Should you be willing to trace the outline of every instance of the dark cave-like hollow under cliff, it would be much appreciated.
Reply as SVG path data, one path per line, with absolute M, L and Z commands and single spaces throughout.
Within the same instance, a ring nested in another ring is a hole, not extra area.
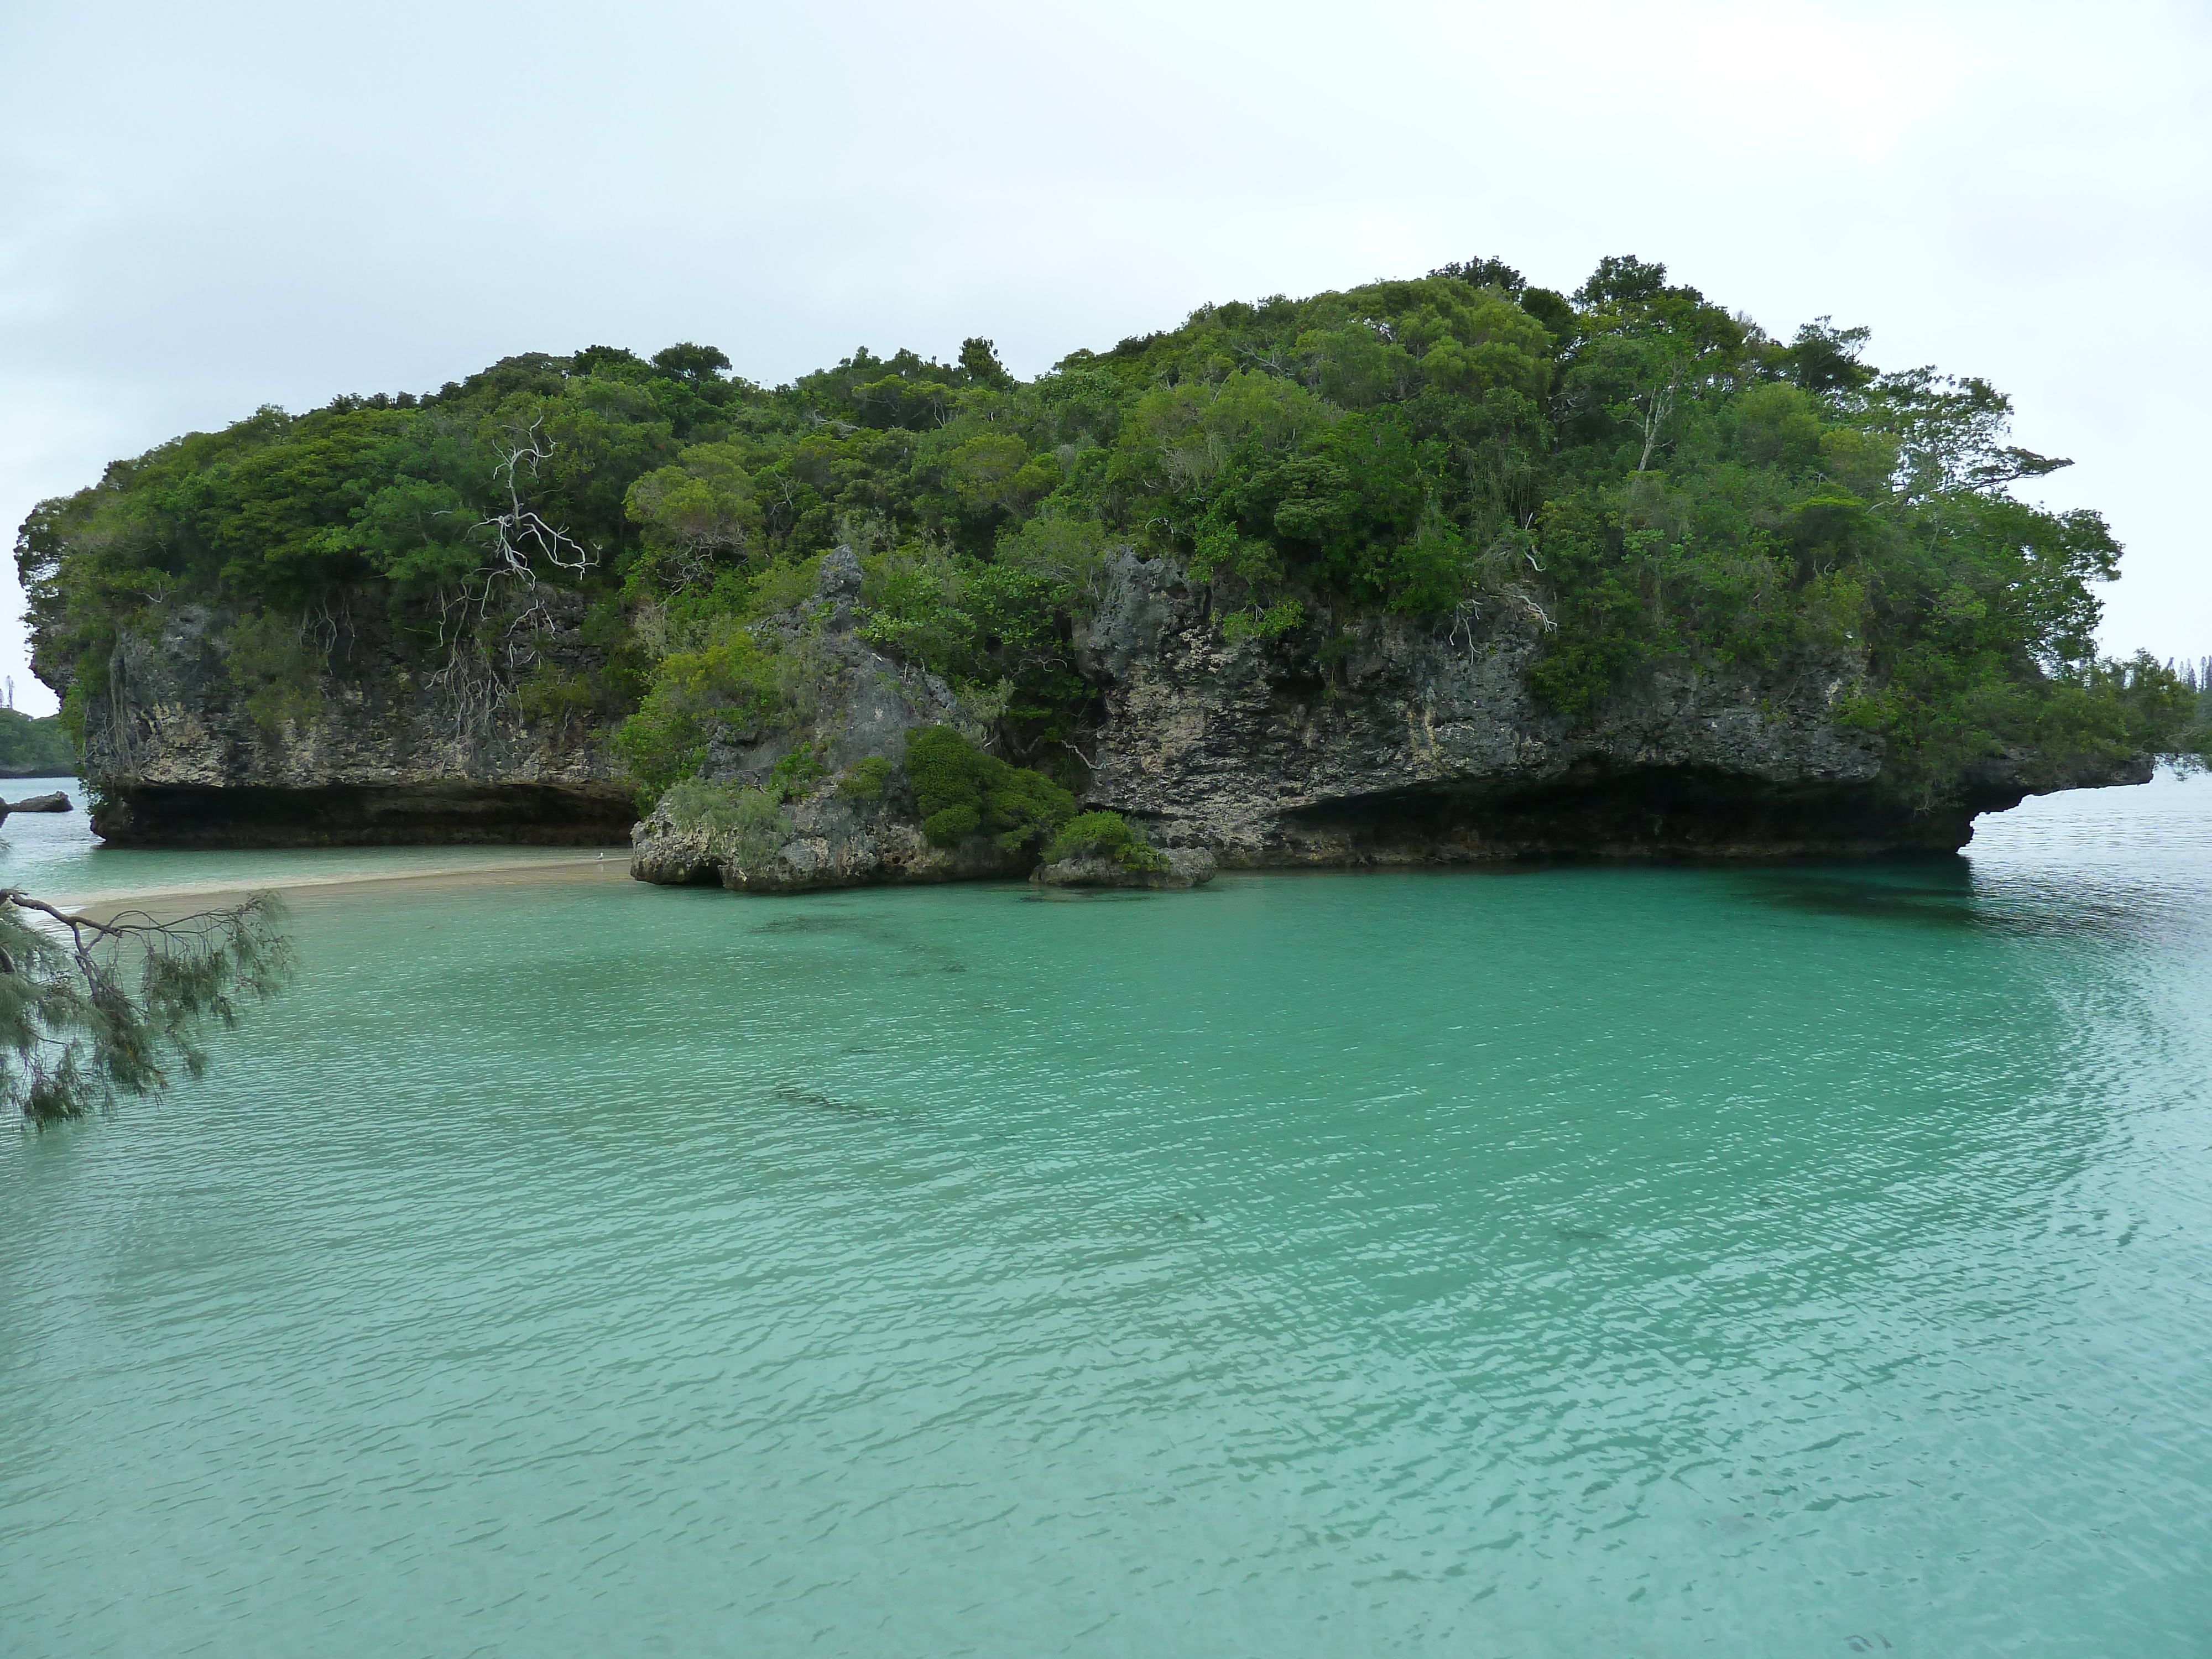
M 112 845 L 193 848 L 442 844 L 626 846 L 637 813 L 632 791 L 617 783 L 572 785 L 455 780 L 388 784 L 338 784 L 304 787 L 105 782 L 91 823 L 94 831 Z

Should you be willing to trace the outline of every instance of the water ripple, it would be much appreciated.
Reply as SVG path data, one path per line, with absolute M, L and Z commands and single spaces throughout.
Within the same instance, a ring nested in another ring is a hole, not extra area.
M 0 1622 L 7 1654 L 791 1653 L 870 1655 L 2022 1653 L 2098 1659 L 2192 1652 L 2212 1621 L 2202 1516 L 2211 1476 L 2212 784 L 2040 802 L 1987 826 L 1966 860 L 1847 870 L 1560 870 L 1514 876 L 1224 877 L 1212 893 L 1071 906 L 992 887 L 763 901 L 639 889 L 496 890 L 302 912 L 307 978 L 172 1102 L 0 1149 L 0 1190 L 18 1247 L 0 1299 Z

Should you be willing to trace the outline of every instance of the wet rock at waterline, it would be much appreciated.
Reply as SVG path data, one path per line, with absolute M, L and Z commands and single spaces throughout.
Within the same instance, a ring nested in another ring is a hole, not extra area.
M 1167 852 L 1168 867 L 1162 869 L 1132 869 L 1108 856 L 1085 854 L 1042 865 L 1030 875 L 1030 881 L 1047 887 L 1065 888 L 1183 890 L 1203 884 L 1213 878 L 1217 865 L 1212 854 L 1202 848 L 1176 848 Z

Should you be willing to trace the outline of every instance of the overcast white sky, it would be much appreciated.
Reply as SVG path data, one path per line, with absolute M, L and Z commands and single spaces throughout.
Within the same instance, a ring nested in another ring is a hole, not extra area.
M 1565 289 L 1608 252 L 1636 252 L 1784 335 L 1815 314 L 1873 326 L 1875 362 L 1984 374 L 2016 398 L 2019 441 L 2079 463 L 2046 483 L 2048 500 L 2103 509 L 2129 548 L 2126 580 L 2107 592 L 2110 647 L 2212 654 L 2212 593 L 2199 459 L 2212 387 L 2212 9 L 2202 4 L 1364 4 L 884 5 L 29 3 L 0 2 L 0 518 L 93 481 L 106 461 L 275 403 L 301 410 L 342 392 L 430 388 L 518 350 L 719 343 L 748 377 L 775 383 L 866 345 L 945 355 L 981 332 L 1024 375 L 1074 349 L 1176 323 L 1199 301 L 1321 289 L 1493 253 Z M 54 704 L 26 672 L 12 567 L 0 603 L 0 666 L 34 713 Z

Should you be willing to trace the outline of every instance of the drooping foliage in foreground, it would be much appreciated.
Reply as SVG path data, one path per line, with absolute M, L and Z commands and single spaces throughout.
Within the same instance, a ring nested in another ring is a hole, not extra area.
M 17 544 L 43 673 L 70 681 L 71 708 L 101 690 L 113 635 L 179 599 L 232 600 L 258 617 L 234 638 L 230 667 L 248 708 L 271 726 L 313 716 L 315 655 L 337 619 L 381 615 L 445 674 L 470 675 L 526 714 L 626 722 L 622 751 L 653 793 L 696 772 L 712 739 L 805 695 L 805 644 L 755 624 L 811 587 L 810 561 L 841 542 L 861 555 L 868 639 L 984 698 L 1018 757 L 1052 767 L 1089 706 L 1068 643 L 1115 550 L 1179 560 L 1209 589 L 1217 628 L 1334 661 L 1363 616 L 1390 612 L 1468 632 L 1505 612 L 1541 637 L 1532 688 L 1553 709 L 1584 721 L 1645 664 L 1759 665 L 1809 653 L 1866 657 L 1874 674 L 1847 717 L 1888 738 L 1896 787 L 1931 799 L 2004 744 L 2112 755 L 2203 747 L 2188 689 L 2151 660 L 2098 661 L 2094 585 L 2112 577 L 2120 550 L 2098 514 L 2033 506 L 2016 489 L 2066 465 L 2008 443 L 2008 401 L 1982 380 L 1872 367 L 1864 330 L 1808 323 L 1784 343 L 1642 260 L 1611 258 L 1572 295 L 1533 287 L 1495 259 L 1337 293 L 1201 307 L 1180 328 L 1072 355 L 1032 381 L 1010 376 L 987 340 L 969 339 L 952 363 L 866 352 L 773 390 L 731 377 L 722 352 L 685 343 L 645 359 L 614 347 L 513 358 L 428 396 L 349 397 L 298 417 L 267 408 L 222 432 L 181 437 L 34 511 Z M 607 670 L 564 674 L 528 648 L 546 593 L 576 589 Z
M 197 1077 L 207 1063 L 199 1039 L 210 1025 L 234 1026 L 241 1001 L 270 997 L 289 980 L 295 966 L 294 949 L 282 930 L 284 907 L 273 894 L 257 895 L 238 906 L 166 921 L 133 912 L 100 921 L 63 910 L 15 889 L 0 890 L 0 1097 L 40 1127 L 84 1115 L 119 1097 L 155 1094 L 166 1086 L 173 1065 Z

